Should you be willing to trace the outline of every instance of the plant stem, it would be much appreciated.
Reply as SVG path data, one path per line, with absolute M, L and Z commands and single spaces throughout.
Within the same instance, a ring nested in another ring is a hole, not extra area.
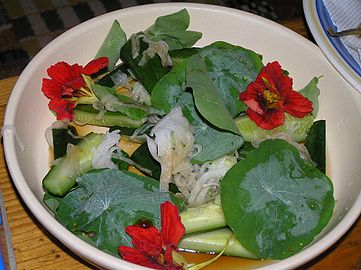
M 338 37 L 350 35 L 357 35 L 361 37 L 361 23 L 358 27 L 341 31 L 337 32 L 336 32 L 330 27 L 328 28 L 328 32 L 330 36 L 334 37 Z

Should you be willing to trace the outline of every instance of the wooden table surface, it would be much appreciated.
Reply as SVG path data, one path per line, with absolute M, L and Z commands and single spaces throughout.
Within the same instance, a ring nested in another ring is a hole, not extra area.
M 35 219 L 19 197 L 11 181 L 5 164 L 4 155 L 0 155 L 0 189 L 3 194 L 11 232 L 17 266 L 19 270 L 42 269 L 55 269 L 59 270 L 82 269 L 96 269 L 75 255 L 58 241 L 43 228 Z M 331 269 L 341 269 L 350 270 L 361 269 L 361 218 L 359 218 L 350 230 L 334 245 L 329 250 L 306 265 L 299 268 L 300 269 L 326 270 Z M 13 77 L 5 80 L 0 80 L 0 125 L 3 126 L 3 120 L 8 98 L 18 77 Z M 312 40 L 311 36 L 306 26 L 305 21 L 301 18 L 281 23 L 287 27 Z M 0 149 L 3 154 L 3 144 Z

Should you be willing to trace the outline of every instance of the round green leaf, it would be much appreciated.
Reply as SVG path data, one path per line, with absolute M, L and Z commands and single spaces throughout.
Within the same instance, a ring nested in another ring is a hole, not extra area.
M 227 172 L 221 183 L 221 193 L 222 205 L 227 222 L 242 245 L 247 249 L 261 258 L 282 259 L 295 254 L 312 241 L 317 234 L 326 226 L 332 214 L 334 205 L 333 187 L 329 178 L 313 166 L 305 162 L 300 158 L 298 150 L 293 146 L 282 140 L 268 140 L 261 143 L 259 148 L 249 153 L 245 159 L 239 162 Z
M 151 178 L 137 175 L 129 172 L 112 169 L 106 169 L 104 170 L 96 170 L 85 174 L 77 179 L 78 186 L 63 197 L 56 197 L 46 193 L 44 197 L 44 201 L 54 213 L 57 220 L 58 220 L 71 231 L 79 237 L 102 250 L 114 255 L 118 255 L 118 246 L 123 245 L 131 246 L 131 239 L 125 232 L 125 228 L 143 219 L 148 220 L 156 227 L 160 229 L 160 204 L 166 201 L 172 201 L 177 203 L 169 193 L 159 192 L 159 182 Z

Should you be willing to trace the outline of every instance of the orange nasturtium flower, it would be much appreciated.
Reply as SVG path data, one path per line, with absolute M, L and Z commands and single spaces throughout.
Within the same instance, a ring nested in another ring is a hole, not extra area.
M 284 112 L 286 112 L 295 117 L 302 118 L 308 114 L 313 110 L 312 102 L 310 101 L 292 88 L 293 81 L 290 77 L 284 74 L 280 65 L 276 60 L 275 62 L 269 63 L 261 70 L 255 81 L 249 84 L 246 90 L 239 95 L 240 100 L 248 106 L 246 113 L 252 121 L 256 122 L 256 125 L 263 129 L 270 130 L 275 128 L 283 124 L 285 119 Z
M 175 257 L 180 259 L 180 256 L 177 252 L 177 245 L 185 233 L 185 228 L 181 222 L 177 207 L 169 202 L 161 203 L 161 230 L 159 231 L 156 227 L 152 226 L 147 228 L 137 225 L 133 225 L 126 227 L 126 233 L 131 237 L 134 248 L 126 246 L 119 246 L 118 250 L 122 258 L 127 261 L 150 268 L 164 270 L 178 270 L 183 269 L 185 261 L 180 262 L 174 260 Z
M 57 63 L 51 66 L 46 70 L 50 78 L 43 78 L 42 83 L 42 90 L 45 96 L 50 99 L 49 105 L 49 109 L 55 112 L 57 116 L 57 120 L 69 119 L 72 120 L 74 107 L 77 100 L 81 97 L 87 97 L 94 98 L 94 96 L 90 89 L 87 88 L 83 76 L 84 75 L 90 76 L 98 72 L 109 65 L 109 61 L 107 57 L 101 57 L 91 61 L 84 67 L 77 64 L 71 65 L 63 61 Z

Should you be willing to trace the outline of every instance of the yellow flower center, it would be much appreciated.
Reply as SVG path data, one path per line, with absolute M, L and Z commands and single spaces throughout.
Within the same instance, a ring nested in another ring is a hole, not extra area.
M 282 98 L 279 94 L 266 89 L 263 92 L 263 98 L 265 103 L 265 107 L 268 109 L 273 109 L 278 108 L 280 104 L 279 104 L 282 99 Z

